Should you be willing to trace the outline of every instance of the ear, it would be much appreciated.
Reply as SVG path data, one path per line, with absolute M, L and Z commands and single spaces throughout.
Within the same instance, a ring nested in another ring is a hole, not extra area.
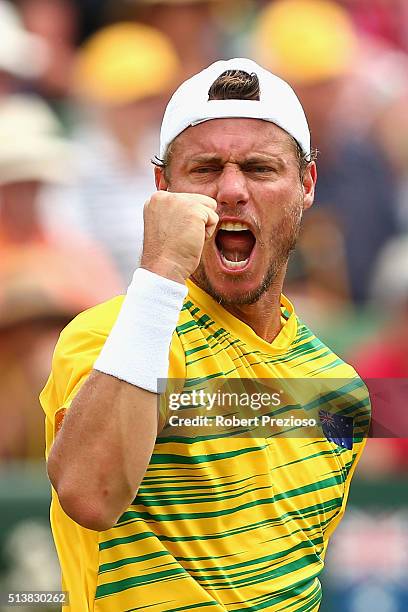
M 164 168 L 156 166 L 155 166 L 154 170 L 155 178 L 155 182 L 157 190 L 160 190 L 167 191 L 168 187 L 168 182 L 165 177 L 165 175 Z
M 315 187 L 317 179 L 317 168 L 315 162 L 311 162 L 308 166 L 304 174 L 302 182 L 302 186 L 304 195 L 304 199 L 303 208 L 305 210 L 311 207 L 313 203 L 315 194 Z

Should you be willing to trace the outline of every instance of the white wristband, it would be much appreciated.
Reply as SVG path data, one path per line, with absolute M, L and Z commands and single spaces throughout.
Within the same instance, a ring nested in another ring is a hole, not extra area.
M 175 329 L 187 290 L 186 286 L 158 275 L 140 267 L 135 272 L 116 321 L 99 356 L 95 362 L 94 369 L 149 391 L 156 393 L 164 391 L 159 385 L 159 380 L 168 379 L 169 351 L 172 335 Z

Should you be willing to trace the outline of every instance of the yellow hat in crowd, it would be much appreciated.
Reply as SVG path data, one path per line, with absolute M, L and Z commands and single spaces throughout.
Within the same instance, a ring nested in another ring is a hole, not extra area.
M 258 17 L 252 36 L 255 58 L 287 80 L 298 84 L 318 82 L 344 74 L 350 66 L 355 54 L 356 44 L 356 37 L 349 14 L 337 4 L 328 0 L 279 0 L 267 6 Z
M 104 104 L 115 105 L 123 104 L 164 93 L 176 83 L 179 66 L 179 61 L 172 44 L 166 36 L 152 27 L 137 23 L 123 22 L 106 27 L 94 34 L 84 45 L 78 54 L 74 76 L 74 87 L 77 94 L 91 101 Z

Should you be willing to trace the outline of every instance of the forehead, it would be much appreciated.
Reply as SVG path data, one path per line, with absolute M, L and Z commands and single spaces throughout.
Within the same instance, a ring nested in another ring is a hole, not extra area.
M 182 158 L 197 154 L 212 154 L 234 156 L 258 153 L 267 154 L 280 154 L 294 152 L 293 140 L 289 134 L 273 123 L 257 119 L 228 118 L 210 120 L 188 128 L 175 139 L 172 147 Z

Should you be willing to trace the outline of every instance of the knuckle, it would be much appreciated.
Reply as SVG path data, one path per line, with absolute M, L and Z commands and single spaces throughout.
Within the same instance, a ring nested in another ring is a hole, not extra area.
M 205 209 L 205 208 L 200 206 L 200 207 L 196 209 L 196 211 L 195 215 L 196 219 L 202 221 L 207 222 L 208 218 L 208 213 Z
M 169 194 L 165 191 L 159 190 L 151 197 L 151 201 L 154 202 L 160 203 L 166 200 L 168 195 Z
M 210 197 L 206 196 L 206 200 L 207 200 L 209 206 L 215 210 L 217 207 L 217 203 L 215 199 Z

